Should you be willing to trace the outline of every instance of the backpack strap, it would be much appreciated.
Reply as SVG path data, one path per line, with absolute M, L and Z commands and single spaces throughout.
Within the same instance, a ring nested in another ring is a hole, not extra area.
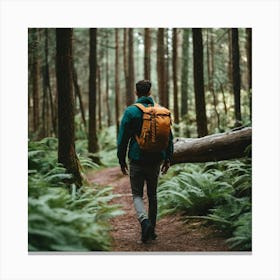
M 132 104 L 139 108 L 142 112 L 147 112 L 147 109 L 143 104 L 139 103 L 134 103 L 136 104 Z
M 146 113 L 147 111 L 148 113 L 148 108 L 152 108 L 150 107 L 145 107 L 143 104 L 139 103 L 134 103 L 136 104 L 132 104 L 134 105 L 140 109 L 141 111 Z M 151 107 L 160 107 L 160 105 L 156 103 L 153 104 L 155 105 Z
M 132 104 L 134 105 L 140 109 L 143 113 L 148 113 L 149 115 L 149 109 L 142 104 L 140 103 L 134 103 L 136 104 Z M 141 140 L 140 137 L 136 134 L 134 135 L 136 140 L 139 145 L 140 145 Z M 147 125 L 149 123 L 144 122 L 142 125 L 142 129 L 140 130 L 143 130 L 143 125 Z M 139 132 L 142 133 L 142 132 L 143 131 Z

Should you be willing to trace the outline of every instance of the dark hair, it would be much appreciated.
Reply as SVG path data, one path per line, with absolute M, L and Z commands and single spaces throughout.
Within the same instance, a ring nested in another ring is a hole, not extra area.
M 150 81 L 148 80 L 141 80 L 136 83 L 136 90 L 138 95 L 143 96 L 148 95 L 149 91 L 150 93 L 151 85 L 152 85 Z

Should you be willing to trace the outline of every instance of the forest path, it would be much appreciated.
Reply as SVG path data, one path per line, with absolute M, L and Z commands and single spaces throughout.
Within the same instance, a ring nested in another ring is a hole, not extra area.
M 225 242 L 225 238 L 220 236 L 219 232 L 209 225 L 205 226 L 201 221 L 195 220 L 183 223 L 179 215 L 172 215 L 161 218 L 157 223 L 156 232 L 158 236 L 156 240 L 143 244 L 141 241 L 141 230 L 140 225 L 136 217 L 135 210 L 133 206 L 132 198 L 129 180 L 129 176 L 123 176 L 119 167 L 114 167 L 87 173 L 89 181 L 103 186 L 108 185 L 113 187 L 113 193 L 120 196 L 113 199 L 111 203 L 120 204 L 125 212 L 124 215 L 119 216 L 111 220 L 112 228 L 111 234 L 113 239 L 112 251 L 119 252 L 136 252 L 140 251 L 147 252 L 199 252 L 227 251 L 229 250 Z M 147 204 L 147 198 L 145 195 L 144 200 L 146 206 Z

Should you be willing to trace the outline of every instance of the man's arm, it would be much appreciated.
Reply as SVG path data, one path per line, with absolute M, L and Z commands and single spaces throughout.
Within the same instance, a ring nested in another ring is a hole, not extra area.
M 128 168 L 126 162 L 126 155 L 128 143 L 131 137 L 131 133 L 130 124 L 131 117 L 129 112 L 130 111 L 126 110 L 121 121 L 120 127 L 118 135 L 117 146 L 117 154 L 121 168 L 123 174 L 126 175 L 128 174 Z
M 162 174 L 166 174 L 170 166 L 170 163 L 172 159 L 174 149 L 173 140 L 173 135 L 171 129 L 170 131 L 169 140 L 167 149 L 165 151 L 165 158 L 162 166 L 161 169 Z

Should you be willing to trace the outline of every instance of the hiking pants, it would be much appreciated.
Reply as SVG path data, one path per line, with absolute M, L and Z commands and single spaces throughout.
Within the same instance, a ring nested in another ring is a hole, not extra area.
M 161 163 L 157 163 L 152 165 L 147 165 L 135 163 L 130 160 L 130 180 L 133 199 L 134 206 L 137 213 L 137 218 L 140 223 L 145 219 L 149 218 L 149 219 L 154 229 L 156 225 L 157 209 L 157 189 L 158 179 L 160 168 Z M 145 209 L 143 199 L 143 192 L 145 181 L 147 188 L 147 193 L 149 205 L 148 210 L 148 217 Z

